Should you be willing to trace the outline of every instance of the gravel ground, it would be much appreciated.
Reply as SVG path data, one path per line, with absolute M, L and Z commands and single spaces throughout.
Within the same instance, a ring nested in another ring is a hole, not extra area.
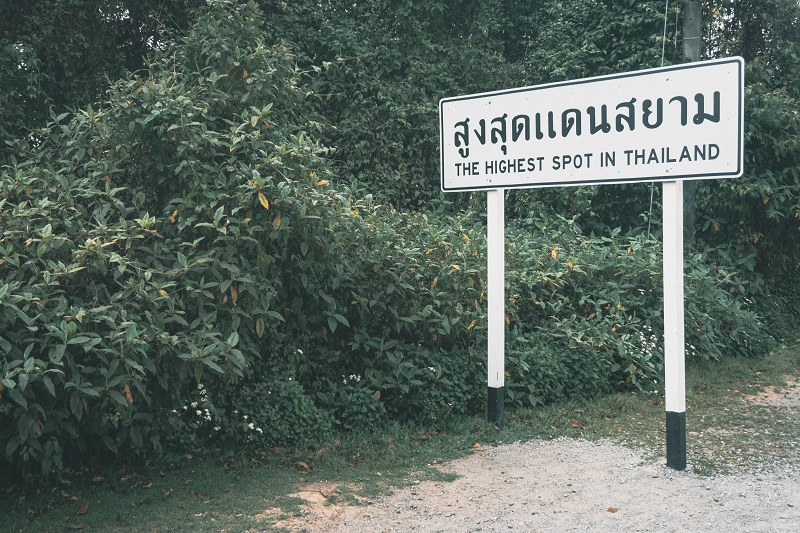
M 309 498 L 308 512 L 304 515 L 275 525 L 294 531 L 321 532 L 397 532 L 408 531 L 431 532 L 561 531 L 702 532 L 800 532 L 800 470 L 791 466 L 771 472 L 744 471 L 734 475 L 700 476 L 692 471 L 691 457 L 686 471 L 676 471 L 667 467 L 664 460 L 645 460 L 645 454 L 608 442 L 594 442 L 565 438 L 551 441 L 537 441 L 488 447 L 467 457 L 439 466 L 444 471 L 459 475 L 454 482 L 422 482 L 400 490 L 389 496 L 358 506 L 326 506 L 325 497 L 320 497 L 315 505 Z M 794 388 L 791 397 L 757 399 L 800 413 L 800 388 Z M 325 496 L 329 488 L 315 492 Z

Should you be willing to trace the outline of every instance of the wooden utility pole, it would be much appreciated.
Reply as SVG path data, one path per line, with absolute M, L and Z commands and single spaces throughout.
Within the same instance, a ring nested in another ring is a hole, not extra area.
M 685 62 L 697 62 L 701 60 L 702 44 L 702 0 L 682 0 L 681 5 L 683 16 L 683 54 Z M 684 246 L 690 246 L 693 241 L 696 219 L 696 181 L 687 180 L 684 184 L 684 218 L 683 222 L 684 234 Z

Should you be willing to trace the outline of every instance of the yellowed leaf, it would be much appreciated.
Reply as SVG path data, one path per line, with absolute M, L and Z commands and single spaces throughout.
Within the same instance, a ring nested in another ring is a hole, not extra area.
M 462 270 L 460 266 L 455 264 L 454 264 L 449 265 L 454 269 L 458 271 Z
M 123 388 L 124 395 L 126 400 L 129 404 L 132 404 L 134 400 L 132 395 L 131 390 L 128 384 L 125 384 Z
M 231 297 L 233 305 L 237 305 L 238 295 L 238 291 L 233 284 L 230 288 Z
M 431 288 L 433 288 L 437 285 L 438 281 L 438 277 L 436 278 L 434 278 L 433 282 L 431 284 Z
M 551 250 L 551 257 L 554 259 L 556 259 L 558 254 L 557 253 L 557 247 L 556 247 Z
M 770 198 L 769 196 L 764 196 L 762 200 L 764 204 L 767 204 L 769 202 Z
M 315 187 L 319 187 L 327 185 L 329 182 L 329 180 L 320 180 L 314 184 Z
M 264 318 L 258 318 L 256 321 L 255 326 L 256 332 L 259 338 L 263 337 L 263 336 L 265 332 L 265 323 L 263 319 Z
M 505 322 L 510 325 L 510 319 L 507 313 L 506 315 L 505 313 L 504 318 Z
M 280 214 L 273 219 L 272 226 L 273 224 L 273 229 L 277 232 L 280 227 L 281 223 L 281 219 Z
M 169 218 L 170 223 L 174 223 L 173 224 L 176 222 L 176 218 L 178 214 L 178 210 L 175 210 Z
M 472 320 L 468 326 L 467 329 L 468 330 L 472 329 L 475 325 L 476 324 L 476 320 Z
M 269 202 L 265 195 L 261 192 L 258 193 L 258 198 L 259 202 L 265 209 L 269 209 Z
M 159 294 L 163 297 L 169 298 L 169 295 L 167 291 L 163 289 L 159 289 Z
M 373 396 L 376 400 L 379 400 L 381 395 L 380 390 L 376 390 Z
M 566 262 L 569 268 L 572 269 L 574 268 L 572 261 L 568 259 Z

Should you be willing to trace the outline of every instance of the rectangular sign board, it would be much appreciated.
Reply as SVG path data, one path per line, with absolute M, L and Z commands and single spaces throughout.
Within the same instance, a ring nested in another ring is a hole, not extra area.
M 645 182 L 741 176 L 743 167 L 744 111 L 744 63 L 742 58 L 734 57 L 598 77 L 442 99 L 440 103 L 440 164 L 441 188 L 445 191 L 466 191 L 487 189 Z

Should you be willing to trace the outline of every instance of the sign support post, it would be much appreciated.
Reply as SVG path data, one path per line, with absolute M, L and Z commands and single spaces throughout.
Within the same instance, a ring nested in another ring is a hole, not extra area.
M 487 409 L 489 421 L 494 423 L 498 428 L 503 426 L 504 418 L 504 384 L 505 370 L 504 366 L 505 344 L 505 257 L 504 234 L 504 189 L 487 190 L 487 283 L 488 317 L 488 390 Z
M 685 371 L 684 293 L 683 208 L 683 181 L 669 181 L 663 183 L 663 281 L 664 303 L 664 343 L 666 422 L 666 446 L 667 466 L 677 470 L 684 470 L 686 466 Z

